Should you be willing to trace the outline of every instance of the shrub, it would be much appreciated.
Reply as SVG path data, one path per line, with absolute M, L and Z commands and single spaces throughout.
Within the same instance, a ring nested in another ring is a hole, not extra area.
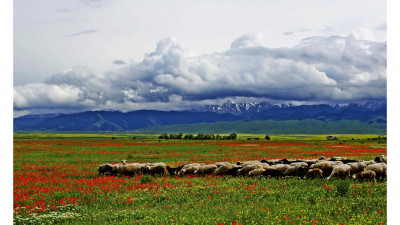
M 152 177 L 148 176 L 144 176 L 140 178 L 140 182 L 141 184 L 145 184 L 151 182 L 152 181 Z
M 341 196 L 345 196 L 348 192 L 350 187 L 350 184 L 348 179 L 342 181 L 338 181 L 337 186 L 336 184 L 337 188 L 337 195 Z

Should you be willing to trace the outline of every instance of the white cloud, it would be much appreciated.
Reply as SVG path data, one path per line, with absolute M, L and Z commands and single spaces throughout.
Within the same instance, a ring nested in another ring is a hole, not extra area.
M 262 34 L 246 34 L 234 40 L 231 45 L 231 49 L 245 48 L 250 47 L 260 47 L 264 46 L 264 39 Z
M 337 36 L 308 38 L 292 48 L 265 48 L 262 35 L 247 34 L 233 41 L 229 50 L 223 52 L 204 55 L 198 55 L 172 38 L 164 39 L 158 42 L 155 51 L 146 54 L 142 62 L 122 65 L 115 70 L 108 71 L 103 74 L 96 74 L 86 67 L 76 67 L 48 78 L 45 83 L 20 86 L 14 87 L 14 108 L 19 110 L 39 108 L 52 108 L 56 107 L 74 109 L 114 108 L 125 110 L 155 107 L 159 109 L 166 109 L 187 107 L 209 101 L 218 101 L 225 98 L 254 99 L 268 99 L 272 101 L 325 102 L 344 102 L 386 98 L 386 42 L 378 42 L 361 40 L 354 34 L 344 37 Z

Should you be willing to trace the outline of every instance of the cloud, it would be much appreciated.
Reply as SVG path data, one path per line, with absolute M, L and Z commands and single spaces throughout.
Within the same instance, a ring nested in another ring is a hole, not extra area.
M 205 55 L 198 55 L 173 38 L 164 39 L 158 42 L 155 51 L 146 54 L 142 62 L 127 64 L 101 74 L 96 74 L 86 67 L 75 67 L 50 77 L 43 83 L 14 87 L 14 109 L 21 110 L 41 108 L 90 109 L 109 108 L 128 110 L 144 108 L 167 109 L 179 109 L 195 105 L 221 101 L 223 99 L 258 100 L 308 102 L 348 102 L 366 100 L 379 100 L 386 99 L 386 42 L 378 42 L 361 40 L 353 34 L 348 36 L 312 37 L 304 39 L 296 46 L 289 48 L 265 48 L 262 36 L 247 34 L 233 41 L 230 49 L 223 52 Z
M 232 42 L 231 47 L 233 49 L 244 48 L 251 47 L 255 47 L 264 46 L 264 39 L 262 35 L 260 34 L 247 34 L 238 38 Z
M 113 64 L 120 65 L 124 65 L 127 63 L 125 61 L 121 60 L 115 60 L 114 59 Z
M 374 29 L 378 30 L 385 31 L 387 30 L 387 23 L 383 23 L 379 25 Z
M 293 33 L 293 31 L 287 31 L 289 32 L 285 32 L 282 34 L 287 35 L 292 35 Z
M 98 30 L 84 30 L 86 31 L 82 31 L 80 32 L 67 35 L 62 36 L 64 37 L 72 37 L 82 35 L 93 33 L 98 32 Z

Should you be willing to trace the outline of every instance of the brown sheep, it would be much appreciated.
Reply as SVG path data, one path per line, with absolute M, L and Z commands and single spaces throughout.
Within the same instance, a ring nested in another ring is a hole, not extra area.
M 283 175 L 287 177 L 288 176 L 297 176 L 303 178 L 307 170 L 305 169 L 309 167 L 299 166 L 291 166 L 283 172 Z
M 361 181 L 374 181 L 375 183 L 376 173 L 374 171 L 370 170 L 364 170 L 366 171 L 362 171 L 354 175 L 354 179 Z
M 262 176 L 267 177 L 281 177 L 283 176 L 281 172 L 276 168 L 272 167 L 268 167 L 270 168 L 265 168 L 263 173 L 262 171 Z

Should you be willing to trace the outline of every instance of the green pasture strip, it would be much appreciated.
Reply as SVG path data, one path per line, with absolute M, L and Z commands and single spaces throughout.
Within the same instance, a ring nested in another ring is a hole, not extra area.
M 126 140 L 134 138 L 136 140 L 157 140 L 161 133 L 154 133 L 150 134 L 142 133 L 138 133 L 112 132 L 108 133 L 100 132 L 86 133 L 82 133 L 46 132 L 14 132 L 14 139 L 113 139 L 111 138 Z M 294 140 L 326 140 L 326 134 L 316 135 L 318 134 L 270 134 L 271 140 L 285 141 Z M 386 135 L 372 134 L 328 134 L 331 136 L 339 137 L 339 140 L 365 140 L 380 137 L 386 137 Z M 237 140 L 247 140 L 247 138 L 259 138 L 259 140 L 265 140 L 265 134 L 252 134 L 238 133 Z M 226 136 L 230 133 L 222 134 L 222 133 L 218 135 L 222 135 Z M 198 133 L 191 133 L 195 135 Z M 176 132 L 172 134 L 177 134 Z

